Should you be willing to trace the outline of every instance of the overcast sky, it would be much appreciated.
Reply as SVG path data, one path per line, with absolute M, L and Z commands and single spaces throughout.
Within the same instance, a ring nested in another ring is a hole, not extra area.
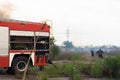
M 72 41 L 75 46 L 79 46 L 94 45 L 92 46 L 101 45 L 120 45 L 120 0 L 0 0 L 0 4 L 3 4 L 10 3 L 14 5 L 14 10 L 11 15 L 11 18 L 20 20 L 33 21 L 39 21 L 48 19 L 53 21 L 53 32 L 56 40 L 56 44 L 61 45 L 63 41 L 67 40 L 67 27 L 69 27 L 70 32 L 69 37 L 70 41 Z

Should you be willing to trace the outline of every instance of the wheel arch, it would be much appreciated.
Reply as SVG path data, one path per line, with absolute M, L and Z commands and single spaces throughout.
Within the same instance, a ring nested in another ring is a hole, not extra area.
M 29 59 L 29 55 L 31 54 L 16 54 L 16 56 L 15 54 L 11 63 L 11 67 L 14 61 L 17 57 L 27 57 L 25 58 Z M 30 59 L 30 64 L 33 65 L 33 62 L 31 58 Z

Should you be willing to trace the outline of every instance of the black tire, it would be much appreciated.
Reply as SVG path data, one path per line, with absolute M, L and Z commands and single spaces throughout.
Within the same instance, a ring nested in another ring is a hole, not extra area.
M 15 58 L 12 64 L 12 67 L 15 73 L 23 73 L 25 71 L 25 67 L 28 61 L 28 58 L 23 56 Z

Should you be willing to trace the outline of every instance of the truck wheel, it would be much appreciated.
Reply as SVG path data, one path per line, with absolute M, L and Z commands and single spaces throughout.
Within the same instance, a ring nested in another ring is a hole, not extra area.
M 21 73 L 25 71 L 26 63 L 27 65 L 28 58 L 26 57 L 20 56 L 22 57 L 18 57 L 14 59 L 13 64 L 12 66 L 16 74 L 17 71 L 17 73 Z

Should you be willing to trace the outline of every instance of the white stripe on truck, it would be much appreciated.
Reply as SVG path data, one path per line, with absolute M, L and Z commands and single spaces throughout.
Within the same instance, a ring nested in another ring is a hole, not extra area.
M 34 36 L 34 32 L 32 31 L 17 31 L 13 30 L 15 31 L 11 30 L 10 33 L 10 35 L 15 36 Z M 35 35 L 38 36 L 49 36 L 49 32 L 35 32 Z

